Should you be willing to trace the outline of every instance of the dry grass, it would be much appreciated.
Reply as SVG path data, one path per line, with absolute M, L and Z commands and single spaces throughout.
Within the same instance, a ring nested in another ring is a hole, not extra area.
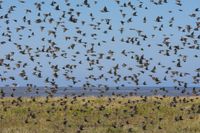
M 94 133 L 120 133 L 133 132 L 144 133 L 142 132 L 151 133 L 178 133 L 182 132 L 185 133 L 200 132 L 200 97 L 182 97 L 174 99 L 171 97 L 161 98 L 163 97 L 147 97 L 147 99 L 138 97 L 128 97 L 124 98 L 118 97 L 104 97 L 100 98 L 94 97 L 82 97 L 80 98 L 49 98 L 51 99 L 41 98 L 34 99 L 28 98 L 22 98 L 21 100 L 14 98 L 6 98 L 0 99 L 0 132 L 5 133 L 58 133 L 62 132 L 71 133 L 75 132 Z

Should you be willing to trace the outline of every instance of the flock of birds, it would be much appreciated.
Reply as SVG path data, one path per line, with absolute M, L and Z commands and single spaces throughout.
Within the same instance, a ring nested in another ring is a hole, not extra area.
M 15 92 L 21 90 L 17 87 L 24 86 L 28 93 L 36 89 L 35 93 L 39 94 L 41 89 L 47 89 L 47 95 L 42 102 L 32 96 L 29 103 L 20 96 L 13 100 L 7 101 L 1 101 L 0 122 L 5 123 L 8 118 L 6 112 L 8 112 L 16 107 L 24 107 L 26 113 L 21 115 L 26 115 L 23 120 L 23 124 L 30 124 L 39 125 L 44 123 L 38 119 L 46 119 L 40 114 L 45 114 L 45 116 L 52 116 L 64 114 L 56 128 L 60 128 L 60 132 L 66 132 L 62 126 L 71 128 L 75 122 L 81 122 L 77 125 L 77 133 L 81 132 L 88 128 L 87 124 L 93 121 L 94 127 L 102 126 L 107 119 L 110 123 L 112 118 L 120 117 L 120 111 L 127 116 L 112 123 L 111 127 L 116 128 L 122 128 L 131 125 L 134 121 L 133 117 L 139 116 L 143 121 L 139 123 L 142 130 L 146 130 L 152 125 L 157 123 L 159 131 L 165 128 L 158 124 L 168 118 L 158 116 L 154 119 L 150 116 L 140 116 L 138 109 L 143 111 L 145 107 L 140 107 L 136 104 L 143 104 L 148 103 L 149 97 L 143 96 L 138 100 L 119 100 L 118 97 L 105 97 L 107 98 L 104 104 L 97 104 L 86 98 L 78 98 L 77 96 L 69 97 L 65 96 L 53 101 L 49 100 L 49 96 L 54 96 L 58 91 L 60 87 L 66 87 L 65 91 L 68 92 L 68 88 L 79 86 L 85 90 L 91 91 L 96 87 L 102 95 L 107 93 L 111 88 L 110 86 L 117 86 L 116 90 L 122 89 L 128 86 L 136 86 L 135 90 L 128 95 L 136 95 L 140 91 L 140 87 L 154 85 L 163 87 L 158 88 L 168 94 L 166 84 L 173 86 L 175 90 L 180 90 L 181 94 L 198 95 L 200 91 L 198 87 L 200 84 L 200 46 L 199 42 L 200 38 L 200 8 L 196 7 L 188 9 L 184 2 L 180 0 L 137 0 L 133 1 L 117 0 L 84 0 L 80 1 L 72 0 L 65 0 L 61 1 L 51 0 L 39 0 L 27 1 L 23 0 L 7 1 L 0 0 L 0 88 L 0 98 L 10 96 L 15 98 Z M 199 97 L 186 99 L 186 98 L 173 97 L 167 107 L 180 111 L 181 113 L 173 116 L 173 122 L 179 122 L 185 120 L 198 120 L 198 116 L 200 112 L 200 105 L 196 104 Z M 164 95 L 163 97 L 156 97 L 150 112 L 161 111 L 162 105 L 162 101 L 166 100 Z M 91 112 L 88 116 L 84 116 L 90 106 L 92 111 L 100 114 L 99 118 L 94 117 Z M 116 101 L 122 109 L 113 108 L 109 114 L 106 110 L 112 108 Z M 50 117 L 45 120 L 48 125 L 57 121 Z M 77 100 L 83 102 L 79 109 L 75 108 Z M 41 107 L 47 107 L 43 105 L 48 105 L 49 109 L 42 111 L 37 109 Z M 189 103 L 193 104 L 188 108 L 180 107 L 179 104 L 187 105 Z M 9 122 L 17 118 L 16 114 L 8 113 L 13 116 Z M 27 107 L 32 104 L 36 104 L 38 108 Z M 13 90 L 8 94 L 7 89 L 7 86 Z M 133 128 L 128 128 L 128 132 L 133 132 Z M 66 112 L 74 111 L 70 116 Z M 79 96 L 85 96 L 83 91 Z M 116 95 L 114 89 L 112 95 Z M 191 93 L 187 92 L 188 87 Z M 77 113 L 85 114 L 81 116 Z M 73 119 L 68 119 L 68 117 L 73 117 Z
M 175 87 L 175 89 L 184 88 L 181 93 L 185 93 L 186 88 L 191 84 L 198 86 L 200 82 L 200 69 L 199 65 L 200 53 L 199 35 L 200 23 L 200 8 L 196 7 L 190 11 L 185 11 L 183 7 L 184 5 L 181 0 L 172 1 L 166 0 L 157 0 L 141 1 L 143 0 L 130 1 L 112 0 L 108 2 L 87 0 L 80 1 L 64 0 L 61 2 L 53 1 L 33 1 L 29 2 L 21 0 L 13 2 L 0 1 L 0 31 L 1 35 L 0 40 L 0 86 L 4 86 L 13 87 L 15 92 L 15 87 L 26 85 L 27 89 L 35 88 L 39 85 L 44 85 L 51 88 L 52 96 L 60 86 L 65 86 L 69 87 L 80 86 L 86 89 L 94 87 L 109 89 L 109 84 L 120 87 L 133 86 L 148 86 L 153 84 L 162 86 L 163 84 L 168 83 Z M 178 13 L 179 17 L 185 14 L 192 22 L 186 23 L 176 19 Z M 163 9 L 165 16 L 159 15 L 163 12 L 157 11 L 156 15 L 152 14 L 157 10 L 151 10 L 158 7 Z M 198 88 L 193 87 L 193 94 L 198 94 Z M 170 11 L 170 4 L 176 7 Z M 0 95 L 5 96 L 3 88 Z
M 196 133 L 200 131 L 199 124 L 199 116 L 200 112 L 199 97 L 160 97 L 138 97 L 134 98 L 120 97 L 105 97 L 101 99 L 78 97 L 72 97 L 51 98 L 47 97 L 43 99 L 32 98 L 27 100 L 21 97 L 14 99 L 6 100 L 1 102 L 0 119 L 2 126 L 7 125 L 5 127 L 13 129 L 9 127 L 15 127 L 13 131 L 21 132 L 20 127 L 23 127 L 22 131 L 26 131 L 24 129 L 28 129 L 28 132 L 74 132 L 78 133 L 85 132 L 121 132 L 125 133 L 144 132 L 187 132 Z M 16 128 L 17 125 L 20 128 Z

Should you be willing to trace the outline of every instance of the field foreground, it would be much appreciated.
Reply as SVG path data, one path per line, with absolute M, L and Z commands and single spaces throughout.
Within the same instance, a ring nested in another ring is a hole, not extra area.
M 69 97 L 67 98 L 4 98 L 0 99 L 0 132 L 3 133 L 63 133 L 61 132 L 72 133 L 80 132 L 87 133 L 124 133 L 133 132 L 144 133 L 142 132 L 151 133 L 193 133 L 197 132 L 200 133 L 200 97 L 150 97 L 103 97 L 99 98 L 95 97 L 84 97 L 76 98 Z

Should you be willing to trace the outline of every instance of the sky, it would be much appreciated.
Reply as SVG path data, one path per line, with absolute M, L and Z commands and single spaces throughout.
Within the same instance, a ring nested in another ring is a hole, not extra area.
M 197 75 L 196 69 L 200 67 L 200 50 L 188 48 L 193 45 L 199 46 L 199 38 L 200 32 L 195 30 L 196 22 L 200 22 L 197 18 L 200 17 L 200 13 L 196 11 L 196 17 L 189 16 L 194 13 L 196 8 L 200 8 L 200 1 L 196 0 L 181 0 L 182 6 L 177 5 L 175 0 L 169 0 L 161 5 L 157 5 L 153 4 L 152 0 L 130 0 L 137 12 L 137 16 L 133 16 L 134 11 L 127 7 L 121 6 L 129 1 L 124 0 L 120 0 L 120 6 L 113 0 L 98 0 L 96 6 L 93 0 L 88 0 L 90 7 L 83 5 L 83 0 L 58 0 L 55 5 L 59 5 L 60 11 L 51 6 L 51 0 L 45 0 L 41 7 L 41 12 L 36 8 L 35 3 L 41 3 L 41 0 L 30 0 L 22 3 L 17 0 L 7 0 L 0 3 L 0 16 L 3 16 L 0 20 L 0 42 L 7 42 L 0 45 L 0 59 L 4 59 L 8 53 L 15 52 L 12 57 L 14 61 L 7 60 L 4 62 L 11 65 L 11 70 L 4 66 L 0 66 L 0 78 L 13 76 L 17 78 L 14 81 L 8 78 L 5 82 L 0 80 L 0 86 L 11 85 L 16 82 L 19 86 L 25 86 L 28 84 L 33 84 L 39 86 L 49 85 L 44 82 L 46 78 L 53 79 L 53 73 L 48 62 L 50 62 L 54 65 L 58 65 L 60 69 L 58 73 L 59 77 L 54 79 L 59 86 L 80 86 L 88 82 L 94 85 L 99 85 L 118 86 L 122 85 L 129 86 L 143 86 L 143 82 L 147 82 L 147 86 L 174 86 L 179 84 L 173 82 L 174 79 L 186 82 L 190 86 L 199 86 L 199 83 L 193 83 L 193 76 Z M 36 50 L 49 47 L 48 40 L 52 40 L 61 50 L 57 52 L 57 58 L 47 57 L 45 53 L 40 52 L 37 58 L 35 56 L 35 62 L 31 61 L 28 54 L 24 55 L 20 53 L 15 44 L 21 45 L 23 50 L 26 46 L 32 48 L 32 54 L 37 56 Z M 105 56 L 109 56 L 108 51 L 114 51 L 113 57 L 115 61 L 104 58 L 100 60 L 98 64 L 93 65 L 93 70 L 88 70 L 89 65 L 88 58 L 96 60 L 98 58 L 86 51 L 91 48 L 94 43 L 94 50 L 96 55 L 102 52 Z M 116 83 L 114 81 L 116 77 L 107 73 L 111 68 L 117 64 L 121 65 L 118 71 L 118 75 L 129 76 L 138 75 L 139 85 L 130 80 L 121 80 Z M 162 55 L 159 51 L 169 49 L 164 44 L 161 48 L 158 44 L 163 44 L 163 37 L 169 37 L 170 46 L 178 45 L 183 48 L 175 54 L 172 49 L 169 56 Z M 130 58 L 136 55 L 143 55 L 146 59 L 150 60 L 149 70 L 137 67 L 138 64 L 135 59 Z M 189 73 L 189 75 L 181 77 L 176 75 L 172 76 L 171 72 L 168 74 L 165 73 L 167 67 L 171 67 L 173 71 L 178 71 L 184 73 Z M 55 20 L 51 23 L 47 22 L 35 23 L 36 19 L 44 19 L 43 14 L 52 13 L 47 19 L 53 18 Z M 137 37 L 141 45 L 138 45 L 121 41 L 122 38 L 126 39 L 130 37 Z M 192 33 L 194 30 L 194 38 L 187 37 L 189 44 L 183 45 L 180 38 Z M 76 24 L 69 21 L 70 15 L 66 13 L 73 8 L 72 14 L 79 19 Z M 101 79 L 97 80 L 85 79 L 90 75 L 97 77 L 103 74 L 109 80 Z M 78 66 L 71 73 L 70 70 L 62 70 L 62 67 L 69 64 Z M 176 67 L 177 59 L 182 59 L 181 54 L 187 57 L 186 62 L 181 62 L 182 67 Z M 33 75 L 33 69 L 36 65 L 42 74 L 42 78 Z M 63 75 L 65 72 L 69 76 L 76 77 L 78 83 L 73 84 L 72 80 L 66 79 Z M 193 28 L 191 32 L 183 32 L 177 28 L 180 26 L 184 29 L 189 25 Z M 16 64 L 19 60 L 27 64 L 26 68 L 16 68 Z M 28 76 L 29 80 L 24 80 L 19 74 L 24 69 Z M 161 84 L 156 84 L 149 75 L 153 75 L 161 80 Z M 55 26 L 57 28 L 56 37 L 47 34 L 49 30 L 54 30 Z M 128 30 L 131 29 L 141 30 L 143 35 L 149 37 L 145 40 L 134 30 Z M 4 16 L 11 6 L 17 6 L 6 18 Z M 98 21 L 102 23 L 99 25 L 100 31 L 92 28 L 91 24 L 97 25 Z M 86 49 L 83 44 L 73 40 L 74 36 L 83 42 L 87 42 Z M 112 30 L 108 30 L 108 26 L 104 19 L 109 19 L 112 26 Z M 83 36 L 76 32 L 78 27 L 87 36 Z M 158 23 L 155 20 L 157 16 L 163 16 L 162 21 Z M 103 13 L 100 11 L 106 6 L 109 12 Z M 170 18 L 174 18 L 172 27 L 169 27 Z M 155 73 L 150 72 L 154 66 L 158 67 Z M 60 54 L 67 52 L 67 58 L 63 58 Z M 125 50 L 129 56 L 125 56 L 120 53 Z M 15 30 L 22 26 L 26 27 L 22 30 L 17 31 Z M 66 17 L 60 20 L 64 10 Z M 62 24 L 67 28 L 67 31 L 63 32 Z M 7 34 L 11 36 L 11 41 L 8 41 L 9 37 L 2 35 Z M 120 9 L 126 14 L 124 18 L 121 14 Z M 68 49 L 72 44 L 76 44 L 73 49 Z M 124 33 L 119 33 L 122 27 L 124 28 Z M 146 17 L 147 22 L 143 23 L 143 17 Z M 78 18 L 75 12 L 81 12 Z M 161 25 L 164 25 L 161 31 L 158 30 Z M 43 32 L 40 30 L 41 26 L 45 27 Z M 68 40 L 64 40 L 66 36 L 72 38 Z M 74 56 L 77 51 L 80 51 L 79 55 Z M 91 19 L 90 14 L 93 14 L 94 20 Z M 130 17 L 132 22 L 128 23 L 127 21 Z M 85 25 L 81 25 L 81 21 L 85 21 Z M 128 66 L 123 68 L 121 64 L 125 64 Z M 99 70 L 99 66 L 103 66 L 103 70 Z M 27 20 L 31 20 L 31 25 L 28 24 Z M 26 13 L 27 8 L 32 13 Z M 167 81 L 162 80 L 166 75 Z M 124 25 L 119 21 L 125 21 Z M 58 26 L 56 22 L 62 22 Z M 97 34 L 93 38 L 91 34 Z M 65 5 L 70 2 L 70 6 Z M 42 16 L 37 16 L 39 12 Z M 155 31 L 155 26 L 159 27 Z M 114 36 L 115 41 L 111 41 Z M 45 37 L 45 41 L 40 40 Z M 26 21 L 23 20 L 25 15 Z M 129 67 L 134 69 L 128 70 Z M 5 21 L 9 21 L 8 25 Z M 106 35 L 103 31 L 107 31 Z M 151 47 L 147 47 L 150 43 Z M 82 60 L 82 64 L 78 63 Z M 157 65 L 160 61 L 161 65 Z M 145 49 L 142 52 L 141 48 Z M 101 45 L 97 46 L 99 42 Z M 155 35 L 155 37 L 150 36 Z M 199 57 L 194 57 L 196 55 Z M 142 7 L 140 8 L 141 3 Z

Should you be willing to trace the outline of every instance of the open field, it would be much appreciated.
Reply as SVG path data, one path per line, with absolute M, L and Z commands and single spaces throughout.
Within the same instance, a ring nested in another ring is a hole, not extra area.
M 94 133 L 104 133 L 108 132 L 113 133 L 139 132 L 140 133 L 146 132 L 147 133 L 191 133 L 200 132 L 200 97 L 182 97 L 178 98 L 168 97 L 148 97 L 144 98 L 138 97 L 128 97 L 124 98 L 120 97 L 104 97 L 100 98 L 94 97 L 85 97 L 75 98 L 70 97 L 66 98 L 38 98 L 34 99 L 28 98 L 23 98 L 19 99 L 15 98 L 6 98 L 0 99 L 0 133 L 58 133 L 62 132 L 71 133 L 75 132 Z

